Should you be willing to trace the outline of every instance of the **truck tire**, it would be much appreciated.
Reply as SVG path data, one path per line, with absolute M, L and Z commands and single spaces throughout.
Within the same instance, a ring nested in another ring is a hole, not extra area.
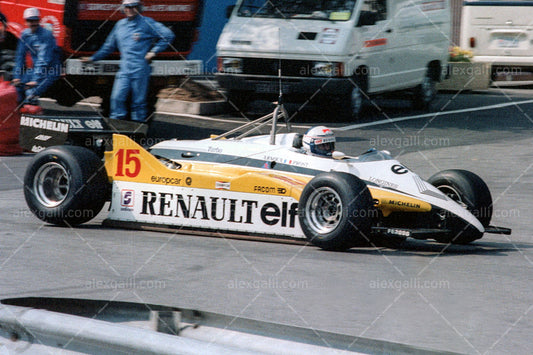
M 304 187 L 299 203 L 299 221 L 305 236 L 311 243 L 325 250 L 345 250 L 365 240 L 369 240 L 372 223 L 375 210 L 370 192 L 364 182 L 354 175 L 342 172 L 328 172 L 317 175 Z
M 489 189 L 484 181 L 477 175 L 469 171 L 452 169 L 439 172 L 428 179 L 428 182 L 437 188 L 451 199 L 458 203 L 473 214 L 481 223 L 485 227 L 489 226 L 493 211 L 491 194 Z M 448 216 L 446 221 L 448 229 L 452 229 L 452 235 L 448 238 L 437 241 L 450 242 L 456 244 L 467 244 L 482 237 L 482 233 L 478 231 L 475 227 L 468 225 L 458 218 L 453 216 Z
M 51 224 L 72 226 L 84 223 L 95 217 L 101 210 L 105 202 L 109 199 L 110 189 L 105 169 L 101 160 L 95 153 L 86 148 L 75 146 L 54 146 L 46 149 L 36 155 L 31 162 L 24 177 L 24 194 L 28 206 L 35 216 L 44 221 Z

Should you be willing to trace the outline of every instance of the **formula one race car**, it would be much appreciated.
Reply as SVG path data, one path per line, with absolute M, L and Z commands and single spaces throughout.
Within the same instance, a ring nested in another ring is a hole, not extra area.
M 36 155 L 29 166 L 24 179 L 25 198 L 30 209 L 39 218 L 48 223 L 71 226 L 87 222 L 99 213 L 106 201 L 111 200 L 106 224 L 128 228 L 161 228 L 215 235 L 249 238 L 304 239 L 323 249 L 342 250 L 381 238 L 400 238 L 433 239 L 439 242 L 465 244 L 481 238 L 484 232 L 510 234 L 510 229 L 490 226 L 492 211 L 492 199 L 488 188 L 481 178 L 471 172 L 460 170 L 441 171 L 426 182 L 384 151 L 370 150 L 358 157 L 349 157 L 339 152 L 328 152 L 321 156 L 319 149 L 331 142 L 331 132 L 321 126 L 316 134 L 301 135 L 296 133 L 277 133 L 277 120 L 280 114 L 274 113 L 220 136 L 202 140 L 170 140 L 159 143 L 146 150 L 126 136 L 113 134 L 112 149 L 105 152 L 104 162 L 88 148 L 64 145 L 47 148 Z M 273 121 L 271 135 L 249 136 L 253 129 L 269 120 Z M 253 128 L 237 137 L 231 136 L 249 127 Z

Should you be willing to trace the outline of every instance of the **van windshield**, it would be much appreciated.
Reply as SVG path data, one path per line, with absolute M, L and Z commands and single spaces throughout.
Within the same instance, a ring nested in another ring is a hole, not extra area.
M 350 20 L 356 1 L 352 0 L 244 0 L 238 10 L 238 16 L 245 17 L 280 18 L 303 19 L 325 20 L 338 21 L 345 21 Z

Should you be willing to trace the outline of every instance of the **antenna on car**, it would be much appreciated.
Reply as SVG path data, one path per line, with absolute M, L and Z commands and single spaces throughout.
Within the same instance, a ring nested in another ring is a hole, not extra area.
M 273 145 L 275 144 L 275 137 L 277 129 L 277 122 L 279 117 L 283 117 L 285 120 L 288 133 L 291 131 L 289 120 L 289 116 L 283 104 L 282 76 L 281 46 L 281 42 L 280 27 L 278 27 L 278 74 L 279 90 L 279 94 L 277 104 L 273 114 L 272 121 L 272 126 L 270 136 L 270 144 Z

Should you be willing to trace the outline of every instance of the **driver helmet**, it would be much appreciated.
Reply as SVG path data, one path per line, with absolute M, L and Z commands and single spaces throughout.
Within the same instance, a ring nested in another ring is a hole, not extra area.
M 325 156 L 330 157 L 335 148 L 335 143 L 336 139 L 332 131 L 328 128 L 324 126 L 317 126 L 309 129 L 306 133 L 303 138 L 303 149 L 309 154 L 320 156 Z

